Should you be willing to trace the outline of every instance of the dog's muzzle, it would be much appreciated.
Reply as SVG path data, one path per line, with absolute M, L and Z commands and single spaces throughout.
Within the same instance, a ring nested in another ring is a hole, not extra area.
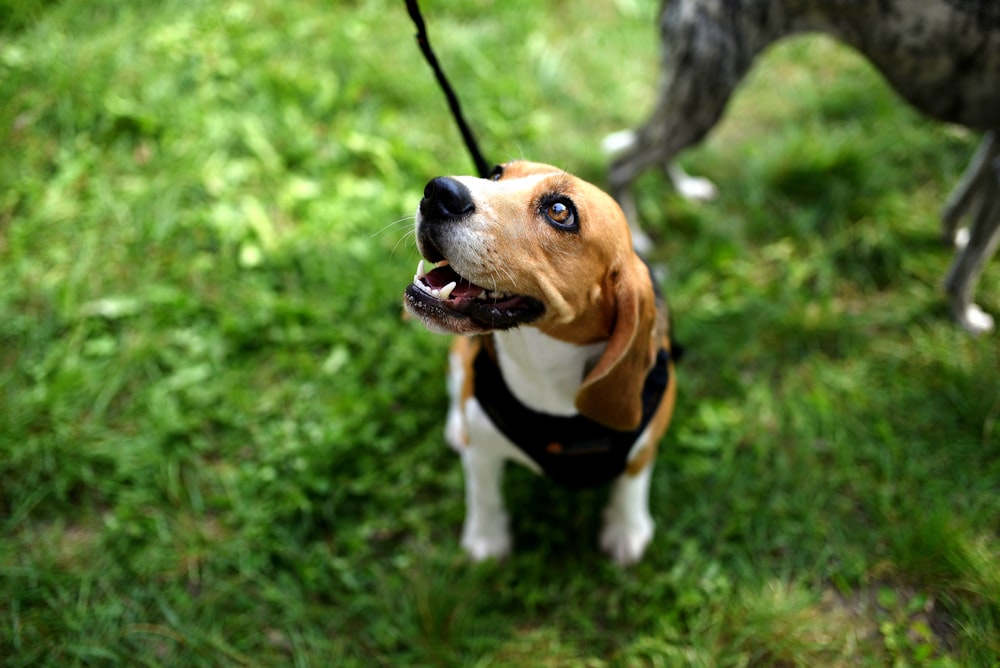
M 441 330 L 467 334 L 514 327 L 537 319 L 544 311 L 543 305 L 537 299 L 486 288 L 476 284 L 459 274 L 449 261 L 446 241 L 453 226 L 470 217 L 476 211 L 471 191 L 458 180 L 448 177 L 437 177 L 427 184 L 419 208 L 417 231 L 417 244 L 423 258 L 435 266 L 427 270 L 422 259 L 411 284 L 406 290 L 404 302 L 409 310 L 429 325 Z

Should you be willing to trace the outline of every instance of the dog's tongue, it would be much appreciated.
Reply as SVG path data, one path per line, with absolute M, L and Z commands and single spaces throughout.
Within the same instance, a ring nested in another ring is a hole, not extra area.
M 426 273 L 424 280 L 429 286 L 435 289 L 440 289 L 455 281 L 456 285 L 450 294 L 451 299 L 472 299 L 483 293 L 486 289 L 463 278 L 448 265 L 442 265 Z

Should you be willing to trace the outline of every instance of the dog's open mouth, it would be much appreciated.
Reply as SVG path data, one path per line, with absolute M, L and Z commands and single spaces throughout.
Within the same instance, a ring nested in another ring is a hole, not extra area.
M 447 331 L 464 334 L 506 329 L 530 322 L 542 315 L 544 308 L 541 302 L 531 297 L 490 290 L 471 282 L 457 273 L 446 259 L 438 262 L 428 272 L 423 259 L 418 264 L 414 280 L 406 289 L 405 300 L 407 307 L 415 314 L 429 324 L 434 324 Z

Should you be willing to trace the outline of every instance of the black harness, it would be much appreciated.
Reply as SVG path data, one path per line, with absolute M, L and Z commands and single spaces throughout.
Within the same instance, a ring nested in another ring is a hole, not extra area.
M 633 445 L 652 418 L 668 386 L 670 353 L 665 347 L 659 350 L 655 363 L 646 378 L 642 395 L 642 418 L 638 427 L 630 431 L 621 431 L 609 428 L 581 415 L 565 417 L 535 411 L 523 405 L 512 393 L 502 377 L 499 367 L 485 346 L 481 346 L 474 362 L 474 393 L 480 404 L 494 424 L 507 438 L 539 465 L 544 472 L 559 484 L 575 488 L 595 486 L 608 482 L 625 470 L 629 453 Z

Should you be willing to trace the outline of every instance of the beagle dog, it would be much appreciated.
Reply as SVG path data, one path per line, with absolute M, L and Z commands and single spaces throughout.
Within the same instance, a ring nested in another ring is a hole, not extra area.
M 511 459 L 572 488 L 612 482 L 599 544 L 620 565 L 638 562 L 653 535 L 654 524 L 647 506 L 654 451 L 671 418 L 676 392 L 665 304 L 654 289 L 649 269 L 633 249 L 628 222 L 615 201 L 600 189 L 555 167 L 517 160 L 495 168 L 487 179 L 467 176 L 434 178 L 427 185 L 416 215 L 416 240 L 422 259 L 404 297 L 405 309 L 432 331 L 459 335 L 451 346 L 448 387 L 451 401 L 445 428 L 446 440 L 461 454 L 466 486 L 466 515 L 460 544 L 476 560 L 508 555 L 512 544 L 501 488 L 504 462 Z
M 638 218 L 630 186 L 640 173 L 654 165 L 664 166 L 681 195 L 696 199 L 710 199 L 717 193 L 712 182 L 685 174 L 673 161 L 679 152 L 703 139 L 720 119 L 733 92 L 750 69 L 757 55 L 785 36 L 810 32 L 824 33 L 854 48 L 878 69 L 892 87 L 915 108 L 935 119 L 963 125 L 985 133 L 980 147 L 942 212 L 942 238 L 958 248 L 944 283 L 952 316 L 968 331 L 976 335 L 994 329 L 994 319 L 972 301 L 982 268 L 1000 243 L 1000 142 L 995 140 L 1000 127 L 1000 3 L 990 0 L 693 0 L 663 0 L 660 16 L 662 66 L 656 107 L 642 128 L 610 135 L 603 146 L 616 157 L 609 174 L 610 189 L 634 224 Z M 634 232 L 640 248 L 648 247 L 652 242 L 640 232 Z M 958 222 L 967 216 L 972 220 L 967 229 L 958 229 Z

